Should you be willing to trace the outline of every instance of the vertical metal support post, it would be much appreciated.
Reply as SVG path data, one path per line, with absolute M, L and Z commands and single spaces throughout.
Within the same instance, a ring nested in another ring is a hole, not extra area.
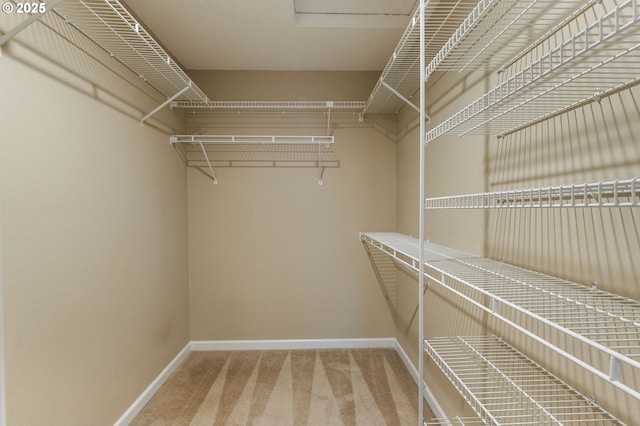
M 424 296 L 425 280 L 424 273 L 425 266 L 424 251 L 425 245 L 424 241 L 425 201 L 425 164 L 426 132 L 425 119 L 426 115 L 425 98 L 426 73 L 425 48 L 425 0 L 420 0 L 420 93 L 419 118 L 420 126 L 419 130 L 420 136 L 420 170 L 419 195 L 420 199 L 419 208 L 419 270 L 418 301 L 419 312 L 418 319 L 419 350 L 418 359 L 419 385 L 418 418 L 419 426 L 424 426 L 424 396 L 425 392 L 424 385 L 424 354 L 425 350 L 424 337 Z
M 4 329 L 4 312 L 3 273 L 2 250 L 2 241 L 1 228 L 0 231 L 0 426 L 7 426 L 6 404 L 5 368 Z M 0 223 L 2 223 L 2 217 L 0 217 Z M 1 214 L 2 209 L 0 209 L 0 216 Z

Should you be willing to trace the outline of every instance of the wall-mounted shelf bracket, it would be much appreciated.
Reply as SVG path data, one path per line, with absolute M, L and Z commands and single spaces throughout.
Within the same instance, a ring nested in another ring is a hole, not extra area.
M 382 86 L 384 87 L 404 102 L 419 113 L 420 113 L 420 108 L 388 84 L 386 82 L 382 81 Z M 431 120 L 430 115 L 425 113 L 424 117 L 429 124 Z
M 323 177 L 326 167 L 322 167 L 321 165 L 320 170 L 319 180 L 318 181 L 320 186 L 323 185 Z
M 189 85 L 184 88 L 161 104 L 152 111 L 146 115 L 141 119 L 140 124 L 142 126 L 144 126 L 144 122 L 154 115 L 164 107 L 172 102 L 190 89 L 191 89 L 191 82 L 189 82 Z
M 209 159 L 207 155 L 206 151 L 202 142 L 199 142 L 200 146 L 203 153 L 203 155 L 206 160 L 210 174 L 206 174 L 201 168 L 197 168 L 204 173 L 211 178 L 214 185 L 217 185 L 218 181 L 213 170 L 213 168 Z
M 35 10 L 34 10 L 31 15 L 6 33 L 0 36 L 0 57 L 2 57 L 2 46 L 22 31 L 38 20 L 43 16 L 49 12 L 56 6 L 65 0 L 51 0 L 47 2 L 30 3 L 30 7 L 37 9 L 37 14 Z M 14 9 L 13 3 L 8 2 L 3 4 L 3 12 L 8 13 L 14 12 L 13 7 Z

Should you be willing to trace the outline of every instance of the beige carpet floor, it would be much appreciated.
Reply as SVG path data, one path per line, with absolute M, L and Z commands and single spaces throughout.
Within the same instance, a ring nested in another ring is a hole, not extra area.
M 192 352 L 154 396 L 132 423 L 133 426 L 206 425 L 324 426 L 329 425 L 341 426 L 418 425 L 417 387 L 394 349 L 356 349 L 352 350 L 237 351 Z M 431 418 L 431 412 L 425 407 L 425 418 Z

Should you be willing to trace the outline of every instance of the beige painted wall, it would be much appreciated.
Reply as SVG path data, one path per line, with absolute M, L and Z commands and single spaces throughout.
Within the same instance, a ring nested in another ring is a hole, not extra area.
M 6 370 L 7 415 L 8 425 L 109 425 L 115 422 L 188 341 L 186 168 L 168 143 L 168 134 L 151 124 L 141 128 L 138 121 L 144 111 L 150 111 L 162 98 L 140 85 L 135 76 L 120 77 L 106 68 L 119 66 L 103 57 L 104 67 L 38 23 L 5 46 L 0 64 L 0 194 Z M 181 117 L 163 111 L 167 123 L 179 130 L 183 124 Z M 12 26 L 8 15 L 2 13 L 0 31 Z
M 501 139 L 481 136 L 441 137 L 428 145 L 426 160 L 426 197 L 545 186 L 633 177 L 640 175 L 640 150 L 635 136 L 640 132 L 640 113 L 637 108 L 640 89 L 635 87 Z M 597 280 L 600 288 L 635 299 L 639 298 L 638 280 L 640 272 L 636 260 L 640 255 L 639 211 L 629 208 L 593 209 L 480 211 L 426 211 L 425 237 L 431 241 L 473 253 L 498 259 L 588 285 Z M 637 401 L 548 352 L 497 322 L 489 319 L 433 284 L 425 296 L 425 336 L 491 334 L 500 335 L 588 395 L 595 395 L 597 401 L 629 423 L 637 422 Z M 418 138 L 416 114 L 405 107 L 399 120 L 398 165 L 398 231 L 410 235 L 418 235 Z M 495 75 L 452 73 L 436 76 L 430 80 L 426 98 L 433 125 L 438 124 L 495 86 Z M 417 304 L 417 279 L 403 272 L 398 272 L 399 326 L 396 334 L 404 348 L 417 360 L 417 325 L 412 316 Z M 426 381 L 449 416 L 472 414 L 466 404 L 426 355 Z M 558 344 L 558 337 L 540 328 L 534 331 Z
M 193 340 L 250 339 L 289 339 L 390 337 L 394 335 L 393 323 L 358 235 L 361 230 L 393 230 L 395 226 L 395 144 L 369 126 L 334 123 L 335 149 L 341 168 L 326 170 L 322 186 L 317 183 L 318 169 L 248 168 L 222 168 L 215 171 L 220 182 L 217 186 L 197 171 L 189 170 L 189 249 L 191 336 Z M 253 100 L 287 100 L 299 95 L 298 100 L 365 99 L 375 82 L 370 73 L 201 73 L 193 73 L 199 85 L 224 98 L 234 92 L 238 99 L 251 99 L 246 91 L 252 91 Z M 326 128 L 256 128 L 248 118 L 244 129 L 209 129 L 226 134 L 247 133 L 325 135 Z M 305 86 L 306 94 L 296 92 L 298 85 Z

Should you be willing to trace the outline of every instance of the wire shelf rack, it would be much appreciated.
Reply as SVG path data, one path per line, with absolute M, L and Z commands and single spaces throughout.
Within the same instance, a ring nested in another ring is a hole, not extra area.
M 101 47 L 167 98 L 194 101 L 208 102 L 208 98 L 191 80 L 175 61 L 118 0 L 68 0 L 55 7 L 54 11 Z
M 628 179 L 556 186 L 532 189 L 480 193 L 464 195 L 427 198 L 425 202 L 426 209 L 473 209 L 496 208 L 551 208 L 614 207 L 633 207 L 640 206 L 640 177 Z
M 263 136 L 189 135 L 176 135 L 171 137 L 170 142 L 180 153 L 188 166 L 193 167 L 252 167 L 314 167 L 335 168 L 339 167 L 340 163 L 332 147 L 333 141 L 333 136 Z
M 512 62 L 524 52 L 533 48 L 548 34 L 557 30 L 575 16 L 594 3 L 596 1 L 572 0 L 559 2 L 555 0 L 480 0 L 477 5 L 427 66 L 427 78 L 435 71 L 479 69 L 500 69 Z M 533 36 L 543 33 L 543 37 Z
M 365 105 L 364 101 L 210 101 L 206 102 L 200 101 L 179 100 L 171 103 L 171 108 L 196 109 L 206 109 L 230 111 L 241 110 L 280 110 L 325 111 L 329 110 L 350 111 L 362 111 Z
M 634 397 L 640 400 L 640 391 L 634 387 L 633 379 L 640 371 L 640 302 L 604 291 L 493 260 L 475 256 L 425 241 L 425 275 L 435 283 L 439 284 L 499 320 L 521 331 L 531 338 Z M 419 264 L 418 239 L 395 233 L 361 233 L 360 240 L 386 253 L 400 264 L 417 272 Z M 562 346 L 541 339 L 539 326 L 563 334 Z M 582 358 L 589 358 L 589 363 Z M 530 331 L 533 326 L 536 332 Z
M 485 424 L 496 425 L 586 424 L 599 425 L 622 425 L 622 422 L 596 404 L 593 400 L 585 396 L 499 338 L 492 336 L 456 337 L 433 338 L 425 341 L 425 350 L 474 410 Z
M 486 423 L 477 417 L 457 417 L 453 418 L 434 418 L 424 422 L 424 426 L 440 426 L 444 425 L 453 426 L 486 426 Z
M 569 37 L 559 45 L 504 81 L 495 88 L 428 132 L 425 139 L 427 143 L 445 134 L 464 135 L 469 133 L 504 135 L 588 102 L 600 100 L 604 96 L 637 83 L 640 79 L 638 68 L 640 40 L 640 17 L 637 0 L 627 0 Z
M 363 109 L 364 113 L 396 113 L 404 103 L 402 99 L 393 93 L 389 88 L 397 92 L 407 99 L 411 99 L 419 91 L 420 79 L 420 33 L 419 28 L 420 12 L 418 7 L 410 22 L 382 73 Z M 425 56 L 429 62 L 438 52 L 473 9 L 473 5 L 461 0 L 426 1 L 424 16 L 427 23 L 425 31 Z

